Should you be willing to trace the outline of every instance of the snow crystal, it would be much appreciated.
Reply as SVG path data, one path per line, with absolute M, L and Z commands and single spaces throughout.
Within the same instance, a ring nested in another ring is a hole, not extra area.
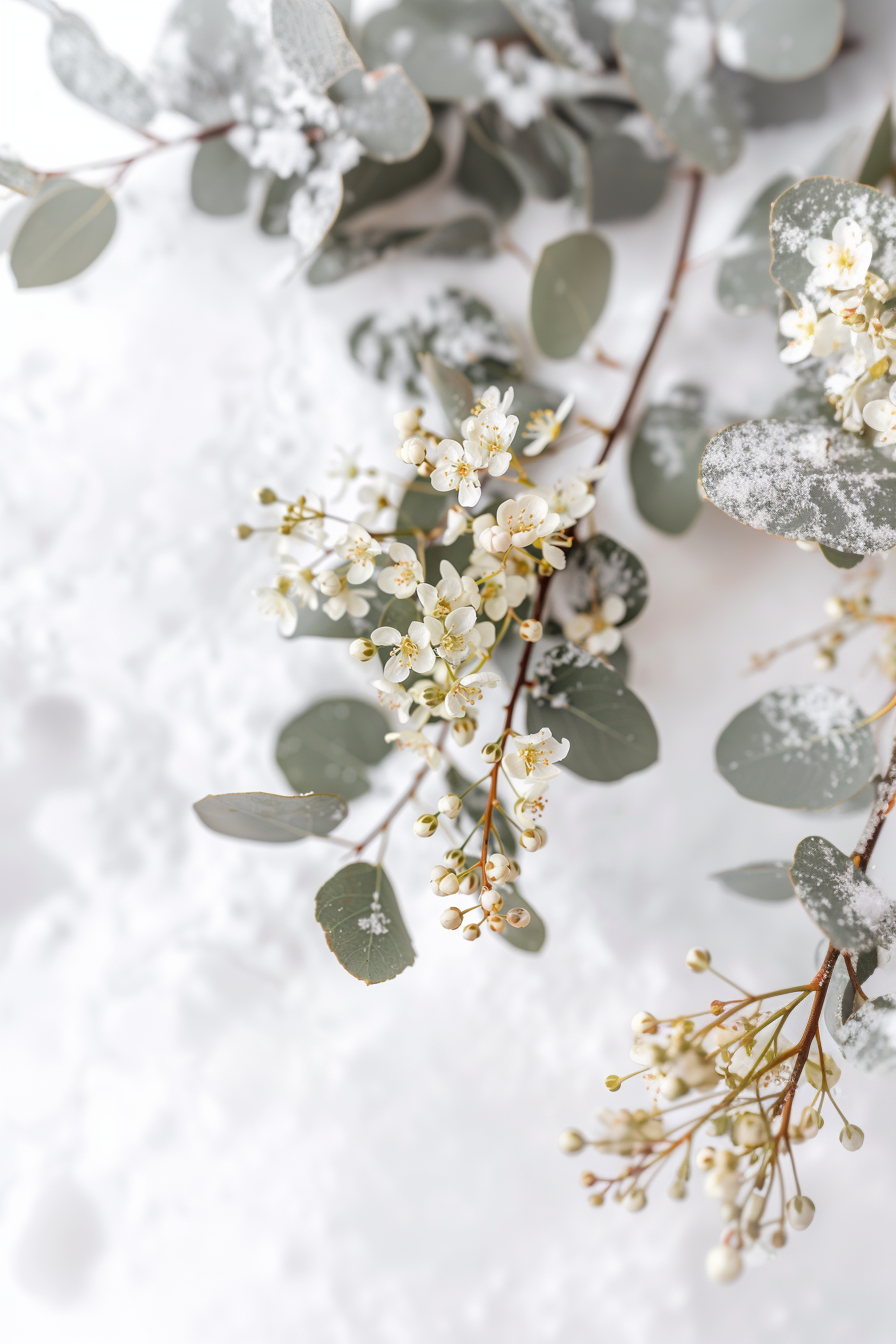
M 669 26 L 669 43 L 664 56 L 664 73 L 671 93 L 678 99 L 687 93 L 696 98 L 702 83 L 714 64 L 714 35 L 712 23 L 700 7 L 690 6 L 688 11 L 675 16 Z
M 372 895 L 372 902 L 368 916 L 359 917 L 358 925 L 363 931 L 368 932 L 374 936 L 380 936 L 388 933 L 390 922 L 389 918 L 385 915 L 380 904 L 378 892 L 374 891 Z

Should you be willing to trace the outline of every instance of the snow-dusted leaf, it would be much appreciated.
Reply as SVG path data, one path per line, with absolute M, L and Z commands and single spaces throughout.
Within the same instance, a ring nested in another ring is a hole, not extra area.
M 495 252 L 491 222 L 480 215 L 472 215 L 427 228 L 399 230 L 368 229 L 349 235 L 331 236 L 309 269 L 306 277 L 311 285 L 332 283 L 397 252 L 408 251 L 424 255 L 466 256 L 483 260 Z
M 546 928 L 542 919 L 529 900 L 523 897 L 515 884 L 508 884 L 502 888 L 504 914 L 510 909 L 522 907 L 530 914 L 530 923 L 524 928 L 515 928 L 506 923 L 501 935 L 508 943 L 519 950 L 529 953 L 538 953 L 543 946 L 546 938 Z
M 700 463 L 701 482 L 712 503 L 741 522 L 772 534 L 799 540 L 814 540 L 840 551 L 867 554 L 896 546 L 896 466 L 892 460 L 865 443 L 860 437 L 820 423 L 764 420 L 732 425 L 710 440 Z
M 893 110 L 892 103 L 888 103 L 856 179 L 859 183 L 874 187 L 885 177 L 892 172 L 893 158 Z
M 763 190 L 741 221 L 735 234 L 725 248 L 717 279 L 717 295 L 723 308 L 737 315 L 743 315 L 761 308 L 775 307 L 778 290 L 770 275 L 771 251 L 769 231 L 771 207 L 776 198 L 794 182 L 792 175 L 785 175 L 777 178 Z
M 233 95 L 247 96 L 261 68 L 263 58 L 250 25 L 239 22 L 228 0 L 179 0 L 166 24 L 153 60 L 153 83 L 164 106 L 180 112 L 205 126 L 221 124 L 233 119 Z
M 565 642 L 552 647 L 539 658 L 527 702 L 527 729 L 532 734 L 547 726 L 557 740 L 568 739 L 571 747 L 563 765 L 585 779 L 611 782 L 651 766 L 658 757 L 658 738 L 650 714 L 642 702 L 626 687 L 621 677 L 603 662 Z
M 738 714 L 724 730 L 716 745 L 716 763 L 721 774 L 745 798 L 786 808 L 825 809 L 852 796 L 869 781 L 875 766 L 875 750 L 872 732 L 859 706 L 846 693 L 824 685 L 806 684 L 775 689 Z
M 572 0 L 503 0 L 507 8 L 533 40 L 550 59 L 589 74 L 595 74 L 603 70 L 603 63 L 596 49 L 583 35 L 578 26 L 576 13 Z
M 146 85 L 122 60 L 105 49 L 90 26 L 77 14 L 52 6 L 40 5 L 51 14 L 51 27 L 48 43 L 48 51 L 51 67 L 63 86 L 78 99 L 118 122 L 134 127 L 141 127 L 151 120 L 157 110 L 155 99 Z
M 705 409 L 705 393 L 701 388 L 682 384 L 668 394 L 666 401 L 649 407 L 639 423 L 630 453 L 629 470 L 637 506 L 641 516 L 653 526 L 670 535 L 680 535 L 693 523 L 701 509 L 702 501 L 698 491 L 698 475 L 700 458 L 709 435 L 704 423 Z
M 390 725 L 377 708 L 363 701 L 340 697 L 319 701 L 287 724 L 279 735 L 276 750 L 277 762 L 291 786 L 299 792 L 335 790 L 349 802 L 370 790 L 367 768 L 378 764 L 391 749 L 384 739 Z
M 105 190 L 69 180 L 62 180 L 38 196 L 20 225 L 10 248 L 10 264 L 19 288 L 44 286 L 63 282 L 79 274 L 92 264 L 108 244 L 114 232 L 117 216 L 115 204 Z
M 418 153 L 430 135 L 432 120 L 428 104 L 400 66 L 391 65 L 366 73 L 353 71 L 342 79 L 330 93 L 339 104 L 341 124 L 345 130 L 359 140 L 370 157 L 386 164 L 408 159 Z
M 896 200 L 870 187 L 834 177 L 813 177 L 802 180 L 784 192 L 774 204 L 771 217 L 772 276 L 797 306 L 803 293 L 811 297 L 817 296 L 817 289 L 808 282 L 813 267 L 804 254 L 808 243 L 813 237 L 831 238 L 833 228 L 841 218 L 852 217 L 874 238 L 871 269 L 889 283 L 896 283 Z
M 298 841 L 311 836 L 326 836 L 347 816 L 348 808 L 342 797 L 329 793 L 308 793 L 301 796 L 289 797 L 260 792 L 208 795 L 193 805 L 198 817 L 209 829 L 236 838 L 275 843 Z
M 811 836 L 801 841 L 797 847 L 790 874 L 797 896 L 809 915 L 837 948 L 854 952 L 869 952 L 876 948 L 889 946 L 896 934 L 896 903 L 882 893 L 849 857 L 823 837 Z
M 494 255 L 494 235 L 493 222 L 479 213 L 453 219 L 424 230 L 408 244 L 410 250 L 421 255 L 438 256 L 463 256 L 484 259 Z
M 750 864 L 734 869 L 717 872 L 712 876 L 730 890 L 742 895 L 763 901 L 778 902 L 790 899 L 795 895 L 789 876 L 791 860 L 777 860 L 767 862 Z
M 590 138 L 588 148 L 591 182 L 591 217 L 594 223 L 641 217 L 655 207 L 664 195 L 671 166 L 669 158 L 653 158 L 647 155 L 642 145 L 629 134 L 612 132 Z
M 544 118 L 544 122 L 552 128 L 557 147 L 565 159 L 565 171 L 571 204 L 576 208 L 590 213 L 592 200 L 592 167 L 587 146 L 578 131 L 557 116 L 549 115 Z
M 32 195 L 37 192 L 44 180 L 44 176 L 16 160 L 0 155 L 0 185 L 26 196 Z
M 394 978 L 414 963 L 415 953 L 390 882 L 382 867 L 363 863 L 352 863 L 338 872 L 316 893 L 316 918 L 325 931 L 328 946 L 348 973 L 368 984 L 378 984 Z
M 470 413 L 476 399 L 471 383 L 462 372 L 439 361 L 429 353 L 421 356 L 420 362 L 426 376 L 432 385 L 447 416 L 453 432 L 459 432 L 461 423 Z
M 487 134 L 477 118 L 471 117 L 467 123 L 465 139 L 456 177 L 457 185 L 464 191 L 487 204 L 499 219 L 506 220 L 512 217 L 522 204 L 523 194 L 518 179 L 504 161 L 499 147 Z
M 622 626 L 636 618 L 644 608 L 648 595 L 648 578 L 642 563 L 632 552 L 605 534 L 599 534 L 588 539 L 575 551 L 568 572 L 568 596 L 574 610 L 589 610 L 597 602 L 601 602 L 611 595 L 618 596 L 625 604 L 625 615 L 615 624 Z
M 311 170 L 302 181 L 290 200 L 288 216 L 288 229 L 290 237 L 296 242 L 299 258 L 304 260 L 323 242 L 338 216 L 342 203 L 343 181 L 340 173 L 335 168 L 319 167 Z
M 391 164 L 384 163 L 365 156 L 343 176 L 343 202 L 339 217 L 339 224 L 366 208 L 395 198 L 422 185 L 438 171 L 443 161 L 443 152 L 437 139 L 432 135 L 421 150 L 411 158 Z
M 825 1024 L 847 1061 L 861 1072 L 883 1073 L 892 1071 L 896 1066 L 896 1002 L 889 994 L 861 1001 L 857 1008 L 855 989 L 843 959 L 836 964 L 825 1000 L 824 1016 Z M 878 968 L 877 948 L 859 955 L 854 964 L 855 977 L 861 987 Z
M 502 121 L 494 109 L 489 109 L 493 115 L 487 118 L 483 112 L 486 128 L 491 132 L 500 132 L 499 140 L 504 158 L 530 195 L 547 200 L 557 200 L 571 194 L 573 187 L 569 146 L 566 137 L 559 128 L 561 124 L 557 118 L 539 117 L 526 127 L 516 128 Z
M 311 91 L 321 93 L 350 71 L 364 69 L 361 60 L 346 35 L 340 18 L 328 0 L 272 0 L 271 15 L 274 39 L 287 64 L 297 73 Z
M 248 161 L 221 135 L 201 142 L 193 160 L 190 183 L 191 198 L 195 206 L 205 214 L 224 217 L 239 214 L 247 208 L 251 170 Z
M 540 350 L 548 357 L 562 359 L 576 354 L 603 311 L 609 290 L 612 267 L 612 254 L 605 240 L 595 233 L 573 233 L 546 246 L 541 253 L 532 282 L 530 313 L 533 332 Z
M 520 29 L 499 0 L 478 0 L 475 4 L 458 0 L 440 0 L 434 4 L 423 5 L 404 0 L 399 4 L 379 10 L 366 22 L 361 46 L 365 62 L 371 69 L 392 62 L 398 62 L 427 99 L 436 103 L 483 97 L 485 92 L 484 79 L 474 59 L 474 42 L 480 38 L 519 35 Z
M 715 33 L 713 24 L 701 0 L 633 0 L 628 9 L 631 16 L 614 27 L 613 40 L 623 70 L 641 107 L 647 112 L 670 142 L 698 167 L 717 174 L 731 166 L 739 155 L 743 136 L 735 106 L 713 81 L 712 70 L 715 58 Z
M 730 68 L 745 71 L 762 79 L 772 81 L 801 80 L 827 66 L 839 50 L 843 23 L 843 6 L 840 0 L 711 0 L 718 21 L 717 42 L 719 58 Z

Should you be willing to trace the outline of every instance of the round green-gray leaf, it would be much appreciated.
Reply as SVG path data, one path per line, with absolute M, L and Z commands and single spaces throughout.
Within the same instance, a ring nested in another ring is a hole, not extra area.
M 836 964 L 825 1000 L 824 1016 L 825 1024 L 847 1061 L 862 1073 L 883 1073 L 892 1071 L 896 1065 L 896 999 L 889 995 L 865 1000 L 856 1008 L 854 986 L 842 958 Z M 861 987 L 877 969 L 878 955 L 875 949 L 858 955 L 854 967 L 855 977 Z
M 414 963 L 415 953 L 391 885 L 383 869 L 366 863 L 354 863 L 340 870 L 318 891 L 316 899 L 316 918 L 324 929 L 328 945 L 344 968 L 352 975 L 368 984 L 382 983 L 395 977 Z
M 66 180 L 42 192 L 26 215 L 17 232 L 10 249 L 10 264 L 19 288 L 44 286 L 63 282 L 79 274 L 92 264 L 108 244 L 114 232 L 117 216 L 115 204 L 105 190 Z
M 533 279 L 530 310 L 533 333 L 541 351 L 550 358 L 563 359 L 575 355 L 602 313 L 608 295 L 612 269 L 612 253 L 604 239 L 594 233 L 573 233 L 543 248 Z
M 271 16 L 274 39 L 286 62 L 313 92 L 321 93 L 349 71 L 364 69 L 361 60 L 349 41 L 338 14 L 328 0 L 272 0 Z
M 669 535 L 679 535 L 687 530 L 698 516 L 703 502 L 698 490 L 699 462 L 710 432 L 705 428 L 705 394 L 701 388 L 682 384 L 670 392 L 665 402 L 650 406 L 640 421 L 632 445 L 629 461 L 629 471 L 638 511 L 648 523 Z
M 832 61 L 840 46 L 843 22 L 843 6 L 840 0 L 712 0 L 718 24 L 717 39 L 719 58 L 729 67 L 769 81 L 798 81 L 822 69 Z
M 896 904 L 882 893 L 853 862 L 852 858 L 822 837 L 812 836 L 801 841 L 796 850 L 791 871 L 791 879 L 799 901 L 836 948 L 856 953 L 867 952 L 879 947 L 888 947 L 896 934 Z
M 783 193 L 774 204 L 771 217 L 772 275 L 798 307 L 801 293 L 816 299 L 821 291 L 809 282 L 813 267 L 804 255 L 808 242 L 815 237 L 831 238 L 833 228 L 841 218 L 852 217 L 874 238 L 875 245 L 870 268 L 889 284 L 896 283 L 896 200 L 870 187 L 836 177 L 811 177 L 798 182 Z
M 338 103 L 342 128 L 358 139 L 369 156 L 384 163 L 406 160 L 418 153 L 428 139 L 432 125 L 432 119 L 427 102 L 399 65 L 391 65 L 366 73 L 356 70 L 343 77 L 331 94 Z
M 449 420 L 453 432 L 459 433 L 462 421 L 469 416 L 476 399 L 471 383 L 461 371 L 443 363 L 430 354 L 423 354 L 420 358 L 421 367 L 432 385 Z
M 632 552 L 605 534 L 599 534 L 588 539 L 574 552 L 574 561 L 569 570 L 569 594 L 571 605 L 577 610 L 583 611 L 613 595 L 619 597 L 625 604 L 625 615 L 616 625 L 622 626 L 636 618 L 644 608 L 648 595 L 648 579 L 643 564 Z
M 391 748 L 383 739 L 390 726 L 380 712 L 365 702 L 347 698 L 333 698 L 319 701 L 287 724 L 279 735 L 276 751 L 277 762 L 289 782 L 297 792 L 324 790 L 336 791 L 349 802 L 367 792 L 370 786 L 366 770 L 382 760 Z
M 777 288 L 770 274 L 771 252 L 769 228 L 772 203 L 793 183 L 793 177 L 788 174 L 777 178 L 759 195 L 741 221 L 731 241 L 726 245 L 717 280 L 717 295 L 722 308 L 737 315 L 744 315 L 762 308 L 775 307 L 777 297 Z
M 592 658 L 565 641 L 551 648 L 539 659 L 527 703 L 527 727 L 530 734 L 547 727 L 557 740 L 569 739 L 570 750 L 563 764 L 582 778 L 609 783 L 651 766 L 658 757 L 658 741 L 655 727 L 645 705 L 626 687 L 621 677 L 602 661 Z
M 701 482 L 711 502 L 745 525 L 796 540 L 813 540 L 839 551 L 863 555 L 892 548 L 896 543 L 896 464 L 866 443 L 860 437 L 821 423 L 761 420 L 730 426 L 709 441 L 700 463 Z
M 76 97 L 110 118 L 132 127 L 142 127 L 154 116 L 157 109 L 155 100 L 149 89 L 125 63 L 104 48 L 91 28 L 78 14 L 58 10 L 54 15 L 48 46 L 50 64 L 63 86 Z
M 714 878 L 730 890 L 741 895 L 768 902 L 777 902 L 793 899 L 794 890 L 789 877 L 790 860 L 779 860 L 745 865 L 737 869 L 726 870 L 713 874 Z
M 721 734 L 716 747 L 716 762 L 721 774 L 743 797 L 786 808 L 824 809 L 841 802 L 862 789 L 874 771 L 876 757 L 872 731 L 858 705 L 842 691 L 822 685 L 808 684 L 786 687 L 770 692 L 737 715 Z
M 195 206 L 205 214 L 224 217 L 239 214 L 247 208 L 251 169 L 247 160 L 233 148 L 224 136 L 216 136 L 201 143 L 193 161 L 190 184 L 191 198 Z
M 201 821 L 209 828 L 219 833 L 237 838 L 276 843 L 296 841 L 313 836 L 326 836 L 347 817 L 348 809 L 344 800 L 335 794 L 313 793 L 289 797 L 260 792 L 208 795 L 192 805 Z

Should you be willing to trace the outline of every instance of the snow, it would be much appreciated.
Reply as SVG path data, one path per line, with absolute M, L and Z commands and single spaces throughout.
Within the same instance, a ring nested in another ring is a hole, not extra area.
M 601 488 L 597 524 L 643 558 L 652 581 L 649 606 L 630 628 L 634 689 L 649 704 L 661 731 L 661 763 L 615 786 L 590 785 L 567 775 L 552 784 L 548 847 L 530 858 L 523 884 L 550 927 L 545 952 L 531 960 L 489 936 L 472 945 L 440 928 L 427 877 L 434 850 L 399 827 L 385 857 L 419 957 L 394 983 L 367 989 L 338 967 L 313 916 L 313 893 L 337 865 L 326 842 L 256 847 L 205 831 L 189 805 L 209 792 L 285 788 L 272 758 L 278 727 L 322 694 L 370 694 L 366 672 L 329 641 L 283 641 L 255 612 L 250 590 L 271 578 L 265 547 L 231 540 L 231 523 L 261 514 L 248 499 L 254 485 L 323 487 L 330 445 L 364 445 L 368 463 L 393 464 L 392 416 L 406 397 L 367 378 L 346 353 L 346 332 L 372 309 L 398 319 L 450 283 L 479 292 L 514 324 L 532 377 L 576 391 L 577 409 L 602 421 L 623 399 L 626 376 L 597 364 L 538 365 L 527 342 L 525 273 L 514 256 L 478 263 L 401 258 L 318 291 L 276 280 L 290 244 L 256 236 L 246 220 L 201 219 L 187 205 L 188 152 L 153 157 L 123 187 L 120 231 L 101 263 L 73 285 L 18 294 L 2 279 L 2 552 L 0 1009 L 0 1317 L 13 1344 L 421 1344 L 537 1344 L 605 1338 L 625 1344 L 809 1343 L 847 1335 L 882 1344 L 892 1335 L 893 1081 L 844 1071 L 840 1101 L 868 1136 L 859 1155 L 842 1151 L 833 1124 L 798 1154 L 805 1189 L 819 1209 L 811 1232 L 728 1288 L 706 1283 L 702 1260 L 719 1233 L 718 1208 L 697 1191 L 681 1206 L 658 1191 L 642 1214 L 588 1207 L 577 1177 L 584 1162 L 558 1153 L 555 1135 L 569 1123 L 594 1131 L 605 1075 L 626 1061 L 634 1011 L 691 1009 L 715 991 L 683 968 L 686 948 L 705 943 L 724 972 L 755 986 L 793 984 L 817 967 L 817 934 L 796 902 L 754 905 L 722 893 L 706 874 L 792 849 L 817 829 L 848 852 L 862 818 L 791 814 L 743 801 L 711 768 L 719 729 L 760 693 L 810 674 L 803 653 L 745 681 L 749 654 L 822 622 L 822 600 L 844 580 L 818 556 L 740 526 L 708 506 L 683 539 L 653 533 L 634 513 L 621 454 Z M 677 381 L 712 377 L 723 403 L 755 415 L 788 385 L 767 314 L 736 320 L 717 308 L 710 264 L 693 268 L 650 384 L 657 398 Z M 709 188 L 693 255 L 712 253 L 774 173 L 812 162 L 845 128 L 874 125 L 892 67 L 892 23 L 887 37 L 845 59 L 831 110 L 821 122 L 751 136 L 744 160 Z M 4 135 L 23 156 L 48 167 L 127 151 L 135 140 L 62 94 L 45 68 L 43 15 L 4 0 Z M 654 319 L 677 237 L 686 191 L 679 183 L 653 218 L 610 228 L 618 279 L 597 338 L 611 356 L 632 364 Z M 140 65 L 162 8 L 90 1 L 81 8 L 113 50 Z M 376 823 L 407 776 L 406 756 L 378 767 L 374 793 L 352 805 L 347 834 Z M 535 203 L 513 229 L 529 253 L 568 228 L 566 207 Z M 883 697 L 863 643 L 832 677 L 867 705 Z M 896 891 L 896 841 L 885 830 L 874 881 Z M 617 1100 L 636 1108 L 644 1094 L 631 1082 Z

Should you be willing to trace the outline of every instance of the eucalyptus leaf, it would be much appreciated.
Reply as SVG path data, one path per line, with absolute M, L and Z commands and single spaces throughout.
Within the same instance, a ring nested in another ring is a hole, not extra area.
M 316 918 L 324 929 L 328 946 L 349 973 L 368 984 L 378 984 L 394 978 L 414 963 L 415 953 L 390 882 L 383 869 L 366 863 L 353 863 L 337 872 L 316 894 Z
M 632 16 L 614 26 L 613 40 L 621 66 L 639 103 L 673 145 L 698 167 L 707 172 L 720 173 L 732 165 L 741 153 L 742 133 L 735 106 L 712 78 L 715 32 L 708 16 L 689 0 L 633 0 L 627 11 Z
M 496 145 L 488 136 L 476 118 L 472 116 L 468 121 L 456 181 L 461 190 L 485 203 L 500 220 L 507 220 L 517 212 L 522 202 L 523 194 L 516 176 L 505 163 Z
M 571 204 L 575 209 L 584 211 L 588 216 L 594 218 L 592 211 L 593 193 L 593 176 L 592 165 L 587 144 L 577 130 L 559 117 L 548 114 L 546 119 L 553 128 L 558 143 L 564 155 Z
M 407 244 L 407 250 L 424 256 L 452 256 L 485 259 L 491 257 L 495 251 L 492 221 L 479 214 L 457 217 L 445 223 L 425 229 Z
M 233 148 L 225 137 L 217 136 L 201 142 L 194 158 L 191 172 L 190 187 L 192 203 L 205 214 L 224 217 L 239 214 L 247 208 L 251 169 L 247 160 Z
M 498 131 L 504 157 L 528 192 L 541 199 L 552 201 L 561 199 L 573 192 L 573 167 L 580 177 L 582 169 L 571 163 L 568 137 L 556 119 L 542 116 L 525 127 L 517 128 L 499 118 L 493 118 L 491 129 Z
M 411 481 L 404 493 L 398 511 L 397 527 L 400 532 L 408 528 L 429 533 L 441 521 L 450 502 L 445 495 L 435 491 L 426 479 L 418 477 Z M 402 538 L 407 542 L 413 539 Z
M 767 80 L 801 80 L 827 66 L 838 52 L 842 35 L 843 11 L 841 0 L 711 0 L 718 23 L 717 40 L 719 58 L 727 65 Z
M 724 730 L 716 745 L 716 762 L 721 775 L 745 798 L 786 808 L 823 809 L 850 798 L 869 781 L 875 766 L 875 749 L 872 731 L 858 705 L 842 691 L 822 685 L 808 684 L 775 689 L 738 714 Z
M 271 17 L 274 40 L 286 62 L 312 92 L 321 93 L 350 71 L 364 69 L 361 59 L 347 38 L 340 18 L 328 0 L 272 0 Z
M 538 953 L 543 946 L 546 938 L 546 928 L 541 917 L 528 900 L 522 896 L 515 884 L 508 884 L 501 889 L 504 901 L 503 914 L 511 909 L 521 907 L 530 914 L 530 923 L 524 928 L 515 928 L 506 923 L 500 935 L 511 945 L 519 950 L 529 953 Z
M 0 156 L 0 186 L 6 187 L 24 196 L 30 196 L 37 192 L 45 179 L 43 175 L 31 169 L 19 161 L 8 157 Z
M 852 569 L 864 559 L 864 555 L 841 551 L 821 544 L 820 550 L 826 560 L 835 567 L 843 569 Z
M 414 83 L 432 103 L 482 97 L 486 92 L 483 78 L 474 56 L 474 42 L 480 38 L 519 35 L 519 28 L 510 15 L 496 0 L 478 0 L 475 4 L 457 0 L 440 0 L 432 5 L 406 1 L 381 10 L 371 16 L 364 28 L 362 50 L 367 66 L 375 67 L 391 62 L 399 62 Z
M 640 143 L 628 134 L 616 132 L 591 138 L 588 147 L 591 182 L 591 218 L 595 223 L 642 217 L 653 209 L 664 195 L 671 167 L 670 159 L 649 158 Z
M 887 898 L 853 862 L 852 858 L 822 837 L 812 836 L 801 841 L 796 850 L 791 871 L 791 879 L 799 901 L 835 947 L 853 952 L 869 952 L 876 948 L 889 946 L 896 934 L 896 903 Z
M 330 234 L 307 272 L 307 282 L 316 285 L 333 283 L 374 263 L 402 251 L 432 256 L 464 256 L 474 258 L 487 258 L 495 252 L 491 223 L 480 215 L 461 217 L 443 224 L 425 228 L 398 230 L 367 229 L 351 235 Z
M 153 60 L 153 82 L 166 107 L 180 112 L 206 127 L 227 123 L 233 119 L 233 99 L 236 94 L 249 99 L 265 59 L 250 26 L 238 20 L 228 0 L 179 0 L 166 24 Z
M 336 789 L 349 802 L 370 790 L 367 769 L 381 761 L 391 748 L 384 739 L 389 723 L 378 710 L 368 703 L 345 697 L 320 700 L 287 724 L 279 734 L 276 751 L 277 762 L 292 787 L 300 792 Z
M 289 638 L 315 637 L 355 639 L 358 631 L 352 619 L 346 613 L 334 622 L 320 607 L 316 610 L 306 607 L 299 608 L 296 629 Z
M 571 747 L 563 765 L 584 778 L 608 782 L 647 768 L 657 760 L 659 739 L 647 708 L 625 685 L 621 677 L 602 661 L 591 658 L 570 644 L 564 642 L 545 652 L 539 659 L 534 672 L 534 683 L 527 700 L 527 727 L 532 734 L 547 726 L 556 739 L 568 738 Z
M 297 841 L 312 836 L 327 836 L 348 814 L 347 805 L 341 797 L 328 793 L 308 793 L 299 796 L 289 797 L 260 792 L 208 795 L 192 805 L 201 821 L 211 830 L 240 839 L 276 843 Z
M 890 994 L 864 1000 L 856 1008 L 856 993 L 845 963 L 841 958 L 835 966 L 826 997 L 824 1012 L 825 1024 L 847 1061 L 862 1073 L 889 1073 L 896 1065 L 896 1002 Z M 861 987 L 877 969 L 878 955 L 875 949 L 861 954 L 854 963 L 855 978 Z
M 735 234 L 726 248 L 717 279 L 717 295 L 723 308 L 738 316 L 763 308 L 775 308 L 777 300 L 777 288 L 770 275 L 771 251 L 769 232 L 771 205 L 794 181 L 792 175 L 784 175 L 777 178 L 761 192 L 741 221 Z
M 53 7 L 52 25 L 48 43 L 48 51 L 51 67 L 63 86 L 77 98 L 112 119 L 135 128 L 143 127 L 157 112 L 155 99 L 147 86 L 122 60 L 105 49 L 87 22 L 77 14 Z
M 891 101 L 887 106 L 873 138 L 866 157 L 856 179 L 860 183 L 875 188 L 883 178 L 891 174 L 893 165 L 893 109 Z
M 575 355 L 602 313 L 608 295 L 612 268 L 612 254 L 604 238 L 592 233 L 573 233 L 543 248 L 533 279 L 530 308 L 533 333 L 540 349 L 547 357 L 562 359 Z
M 476 401 L 476 397 L 471 384 L 464 374 L 458 370 L 442 363 L 429 354 L 424 354 L 419 359 L 424 372 L 432 385 L 447 416 L 453 433 L 460 433 L 460 427 L 463 420 L 468 417 Z
M 742 71 L 736 72 L 720 65 L 714 74 L 718 81 L 727 74 L 731 86 L 729 90 L 736 105 L 746 113 L 746 124 L 755 129 L 788 125 L 794 122 L 815 120 L 822 116 L 827 109 L 829 80 L 827 69 L 796 82 L 784 82 L 757 78 Z
M 801 382 L 777 400 L 772 407 L 772 418 L 776 420 L 791 420 L 806 423 L 821 423 L 834 426 L 834 410 L 825 393 L 822 386 Z
M 710 432 L 705 428 L 705 393 L 702 388 L 682 384 L 668 394 L 666 401 L 649 407 L 639 423 L 630 452 L 629 471 L 638 511 L 648 523 L 669 535 L 681 535 L 694 522 L 702 506 L 698 485 L 699 462 Z
M 365 73 L 355 70 L 344 76 L 331 91 L 331 96 L 339 103 L 341 127 L 360 141 L 370 158 L 386 163 L 408 160 L 419 152 L 429 137 L 432 127 L 432 119 L 427 102 L 399 65 L 391 65 Z
M 473 825 L 482 820 L 487 802 L 488 790 L 482 783 L 471 789 L 471 782 L 452 765 L 446 772 L 446 782 L 450 790 L 459 796 L 465 795 L 462 801 L 463 811 Z M 514 858 L 517 852 L 516 831 L 501 811 L 495 810 L 493 814 L 493 824 L 504 851 L 510 858 Z M 511 904 L 505 899 L 505 906 L 512 909 Z
M 644 608 L 648 595 L 648 578 L 641 561 L 629 550 L 605 534 L 598 534 L 588 539 L 573 552 L 572 562 L 568 570 L 569 600 L 575 610 L 589 610 L 596 603 L 603 602 L 610 594 L 619 597 L 625 604 L 625 615 L 615 624 L 622 626 L 636 618 Z
M 384 163 L 365 156 L 343 177 L 343 201 L 338 220 L 339 224 L 367 208 L 396 198 L 428 181 L 441 167 L 443 160 L 442 148 L 435 136 L 430 136 L 420 151 L 408 159 L 393 163 Z
M 795 540 L 814 540 L 837 550 L 863 555 L 892 548 L 896 543 L 896 468 L 892 459 L 867 445 L 857 436 L 823 424 L 762 420 L 730 426 L 709 441 L 700 464 L 701 481 L 710 500 L 719 508 L 746 525 Z
M 842 218 L 851 217 L 861 221 L 862 228 L 873 236 L 875 243 L 871 266 L 888 284 L 896 283 L 896 200 L 870 187 L 834 177 L 811 177 L 798 182 L 782 194 L 774 204 L 771 218 L 772 276 L 798 307 L 802 293 L 817 299 L 820 291 L 809 279 L 814 268 L 804 255 L 807 244 L 814 237 L 831 238 L 834 225 Z
M 841 1046 L 841 1028 L 855 1008 L 855 991 L 844 960 L 840 958 L 836 963 L 830 980 L 823 1011 L 824 1023 L 836 1043 Z M 860 953 L 853 961 L 853 969 L 856 980 L 860 986 L 866 983 L 878 968 L 879 953 L 875 948 L 869 951 Z
M 62 180 L 38 196 L 24 218 L 11 244 L 10 264 L 19 288 L 44 286 L 63 282 L 81 273 L 94 262 L 110 241 L 115 228 L 117 216 L 115 204 L 105 190 L 69 180 Z
M 588 74 L 596 74 L 604 68 L 597 50 L 583 35 L 578 26 L 576 10 L 571 0 L 504 0 L 506 6 L 540 49 L 552 60 Z
M 714 878 L 730 890 L 741 895 L 768 902 L 778 902 L 791 899 L 794 895 L 794 890 L 789 877 L 790 860 L 777 860 L 763 863 L 748 864 L 736 869 L 726 870 L 713 874 Z

